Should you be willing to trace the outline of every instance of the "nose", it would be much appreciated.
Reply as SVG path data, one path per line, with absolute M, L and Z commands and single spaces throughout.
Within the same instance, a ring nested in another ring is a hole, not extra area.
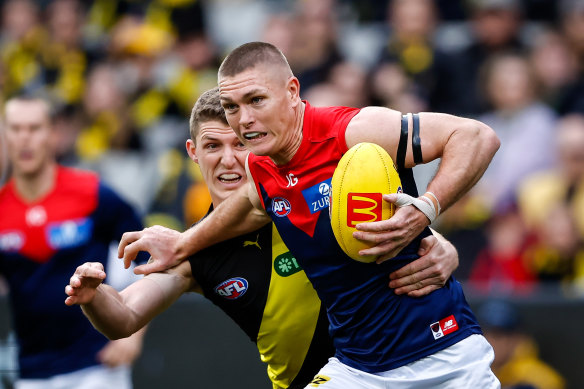
M 236 162 L 235 154 L 233 148 L 229 146 L 225 147 L 224 147 L 221 161 L 225 168 L 233 168 Z
M 240 117 L 239 124 L 245 128 L 249 128 L 254 121 L 255 120 L 252 114 L 251 109 L 247 108 L 244 104 L 240 108 Z

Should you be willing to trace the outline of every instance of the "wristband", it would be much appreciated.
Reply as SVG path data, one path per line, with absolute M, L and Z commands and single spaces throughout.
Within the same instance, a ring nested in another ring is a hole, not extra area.
M 418 197 L 420 198 L 415 198 L 407 194 L 403 193 L 397 193 L 397 199 L 395 203 L 396 206 L 401 207 L 405 206 L 412 205 L 422 212 L 429 220 L 430 224 L 436 219 L 437 215 L 436 209 L 433 204 L 432 200 L 424 196 Z
M 440 203 L 437 197 L 433 192 L 427 191 L 425 192 L 423 196 L 430 198 L 429 197 L 425 195 L 429 195 L 432 196 L 434 200 L 432 200 L 436 209 L 437 216 L 440 215 L 441 211 L 441 208 Z M 434 201 L 435 199 L 435 203 Z

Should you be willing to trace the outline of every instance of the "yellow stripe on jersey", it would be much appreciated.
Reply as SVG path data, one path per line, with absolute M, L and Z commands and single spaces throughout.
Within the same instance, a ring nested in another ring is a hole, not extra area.
M 283 242 L 274 224 L 272 230 L 272 272 L 267 301 L 257 339 L 257 345 L 262 361 L 268 364 L 268 375 L 273 384 L 273 388 L 287 388 L 299 372 L 306 356 L 314 334 L 320 310 L 320 301 L 311 284 Z

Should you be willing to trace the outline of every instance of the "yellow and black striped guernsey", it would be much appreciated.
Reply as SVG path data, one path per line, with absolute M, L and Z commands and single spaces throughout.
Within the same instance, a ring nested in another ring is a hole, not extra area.
M 193 275 L 206 297 L 228 314 L 257 345 L 262 360 L 268 364 L 267 371 L 274 388 L 304 388 L 335 352 L 328 334 L 328 322 L 325 309 L 303 271 L 282 241 L 274 225 L 271 223 L 256 231 L 218 244 L 201 251 L 190 258 Z

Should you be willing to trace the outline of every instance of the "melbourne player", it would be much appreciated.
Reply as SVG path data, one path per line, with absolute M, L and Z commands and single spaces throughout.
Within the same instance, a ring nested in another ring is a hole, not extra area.
M 500 386 L 490 369 L 493 353 L 464 297 L 460 284 L 450 277 L 446 285 L 421 298 L 397 295 L 386 287 L 386 275 L 415 261 L 421 238 L 429 234 L 427 228 L 442 208 L 446 209 L 480 178 L 499 146 L 499 141 L 491 128 L 477 121 L 438 113 L 424 113 L 410 117 L 388 108 L 368 107 L 361 109 L 338 107 L 315 108 L 300 99 L 300 86 L 282 53 L 271 44 L 255 42 L 236 47 L 224 60 L 218 74 L 221 100 L 228 122 L 240 139 L 251 151 L 248 161 L 249 185 L 232 196 L 199 225 L 170 239 L 155 229 L 124 234 L 118 253 L 128 261 L 140 250 L 150 251 L 155 262 L 140 268 L 144 272 L 173 266 L 187 255 L 232 235 L 247 232 L 272 220 L 311 281 L 321 300 L 326 305 L 336 354 L 319 374 L 317 385 L 327 388 L 352 388 L 473 387 L 496 388 Z M 329 181 L 340 158 L 347 149 L 360 142 L 371 142 L 382 146 L 404 169 L 442 157 L 440 168 L 428 187 L 429 191 L 418 199 L 413 180 L 402 180 L 406 194 L 384 195 L 384 200 L 395 202 L 399 207 L 393 217 L 387 220 L 359 224 L 353 236 L 378 245 L 361 251 L 360 255 L 378 255 L 383 264 L 365 264 L 353 260 L 344 254 L 334 239 L 326 207 L 312 212 L 307 203 L 316 196 L 320 185 Z M 283 202 L 288 206 L 282 213 L 277 206 Z
M 115 193 L 101 182 L 95 174 L 63 167 L 57 164 L 54 152 L 56 139 L 52 128 L 50 107 L 43 99 L 18 97 L 8 100 L 5 106 L 5 135 L 12 174 L 11 178 L 0 191 L 0 274 L 6 278 L 10 289 L 9 298 L 19 349 L 19 379 L 15 384 L 17 389 L 45 389 L 69 387 L 92 388 L 131 388 L 130 365 L 140 352 L 142 345 L 142 332 L 128 339 L 111 342 L 89 324 L 80 310 L 67 309 L 62 303 L 62 286 L 69 278 L 72 271 L 84 261 L 91 258 L 107 258 L 110 244 L 118 241 L 126 229 L 141 228 L 141 223 L 135 211 Z

